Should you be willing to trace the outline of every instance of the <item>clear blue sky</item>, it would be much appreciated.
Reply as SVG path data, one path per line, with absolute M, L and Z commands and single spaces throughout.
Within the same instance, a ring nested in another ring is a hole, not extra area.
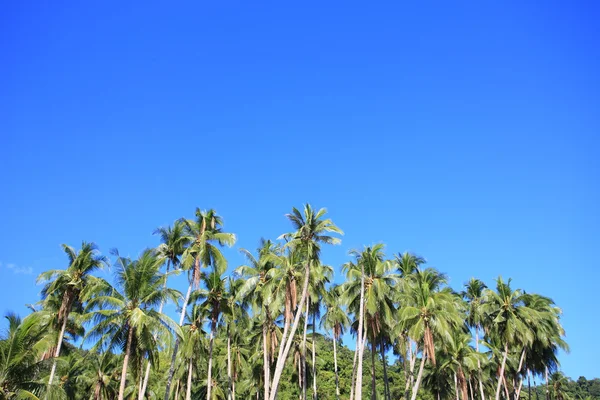
M 158 241 L 151 234 L 156 227 L 193 214 L 195 207 L 214 208 L 225 218 L 225 227 L 240 237 L 234 249 L 226 251 L 232 267 L 242 262 L 237 247 L 255 248 L 260 237 L 274 238 L 291 228 L 283 214 L 305 202 L 327 207 L 333 219 L 346 233 L 341 246 L 324 250 L 324 260 L 337 267 L 346 260 L 349 249 L 384 240 L 388 254 L 409 250 L 425 256 L 430 264 L 448 273 L 456 290 L 473 275 L 491 284 L 496 276 L 512 277 L 515 286 L 550 296 L 562 307 L 571 354 L 560 356 L 565 372 L 571 376 L 599 376 L 600 345 L 592 339 L 600 331 L 598 289 L 600 146 L 600 8 L 592 1 L 411 2 L 407 5 L 340 2 L 315 3 L 197 2 L 171 4 L 148 2 L 71 2 L 4 2 L 0 12 L 0 275 L 0 312 L 11 310 L 25 313 L 24 304 L 39 300 L 35 276 L 46 269 L 66 266 L 59 245 L 95 241 L 106 254 L 113 246 L 132 256 Z

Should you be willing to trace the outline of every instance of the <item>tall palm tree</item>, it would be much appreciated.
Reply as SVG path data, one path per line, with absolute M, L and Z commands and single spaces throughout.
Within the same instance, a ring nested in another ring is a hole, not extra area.
M 350 325 L 350 321 L 345 311 L 342 307 L 341 296 L 340 298 L 341 286 L 334 286 L 325 296 L 325 303 L 326 311 L 321 320 L 321 326 L 327 330 L 331 330 L 332 334 L 334 361 L 334 368 L 336 388 L 336 400 L 339 400 L 340 395 L 337 356 L 337 344 L 344 332 L 345 328 Z
M 8 327 L 5 333 L 0 336 L 0 399 L 25 398 L 34 398 L 41 393 L 43 386 L 36 382 L 35 378 L 42 369 L 41 357 L 47 347 L 51 345 L 45 331 L 51 322 L 45 315 L 35 312 L 23 319 L 14 314 L 9 314 L 5 316 L 8 322 Z
M 223 312 L 230 312 L 229 295 L 226 284 L 227 278 L 222 278 L 222 271 L 215 270 L 207 275 L 203 273 L 202 280 L 207 289 L 200 289 L 196 291 L 196 295 L 205 301 L 201 302 L 201 307 L 205 309 L 209 318 L 211 330 L 209 339 L 209 343 L 207 389 L 207 400 L 211 400 L 211 392 L 213 385 L 212 376 L 213 354 L 214 340 L 217 333 L 217 329 Z
M 157 361 L 155 332 L 167 336 L 174 332 L 180 338 L 182 334 L 181 329 L 172 319 L 165 315 L 153 309 L 166 299 L 177 300 L 180 295 L 177 291 L 163 286 L 168 274 L 159 273 L 163 262 L 153 249 L 144 251 L 138 259 L 134 261 L 121 256 L 115 251 L 117 268 L 116 275 L 116 287 L 112 287 L 109 294 L 94 297 L 89 301 L 88 306 L 92 311 L 88 314 L 88 318 L 94 318 L 95 324 L 90 331 L 87 336 L 91 338 L 99 338 L 96 347 L 112 349 L 116 347 L 122 347 L 124 356 L 119 388 L 118 399 L 123 400 L 127 376 L 128 366 L 135 342 L 137 348 L 144 349 L 149 360 L 153 364 Z
M 315 342 L 316 328 L 316 319 L 320 317 L 320 313 L 321 301 L 326 292 L 325 284 L 330 282 L 330 280 L 333 275 L 333 268 L 327 265 L 317 263 L 312 267 L 307 300 L 308 305 L 307 310 L 306 321 L 308 321 L 308 317 L 312 315 L 312 344 L 311 348 L 312 352 L 312 358 L 311 362 L 312 368 L 312 378 L 313 400 L 317 400 L 317 381 L 316 358 Z M 303 341 L 304 356 L 306 359 L 306 326 Z
M 174 222 L 173 226 L 165 227 L 161 227 L 155 230 L 154 234 L 160 236 L 161 242 L 157 248 L 157 252 L 159 256 L 166 260 L 166 272 L 169 273 L 171 266 L 175 269 L 180 266 L 180 258 L 189 242 L 189 237 L 185 235 L 185 225 L 179 220 Z M 142 387 L 138 400 L 142 400 L 145 395 L 150 374 L 151 363 L 147 363 Z M 162 313 L 164 305 L 162 301 L 157 312 Z M 165 288 L 167 285 L 167 280 L 165 279 Z
M 479 352 L 479 331 L 482 327 L 484 320 L 484 314 L 482 308 L 483 291 L 488 287 L 480 280 L 472 277 L 464 286 L 463 297 L 468 301 L 467 319 L 467 323 L 471 328 L 475 330 L 475 347 L 477 352 Z M 481 374 L 481 362 L 478 358 L 478 379 L 481 399 L 485 400 L 485 395 L 483 385 L 483 380 Z
M 270 365 L 274 357 L 275 347 L 277 342 L 274 329 L 274 313 L 271 307 L 271 301 L 267 288 L 269 285 L 273 275 L 271 271 L 275 268 L 274 259 L 280 252 L 279 246 L 269 240 L 261 239 L 260 244 L 257 250 L 258 257 L 256 259 L 252 253 L 245 249 L 240 250 L 246 257 L 248 264 L 240 266 L 235 270 L 235 274 L 243 278 L 244 282 L 237 295 L 238 299 L 248 303 L 256 317 L 260 318 L 260 324 L 262 327 L 262 335 L 261 340 L 262 346 L 263 368 L 263 399 L 269 399 L 270 379 Z
M 502 344 L 503 349 L 495 400 L 499 400 L 502 384 L 505 379 L 505 371 L 506 363 L 509 353 L 509 349 L 513 346 L 519 346 L 523 348 L 533 341 L 533 332 L 530 326 L 531 321 L 536 320 L 535 311 L 525 305 L 526 295 L 520 290 L 513 290 L 510 286 L 511 280 L 505 283 L 500 276 L 496 281 L 496 291 L 488 289 L 485 290 L 483 297 L 483 310 L 488 321 L 488 332 L 492 339 L 495 339 Z
M 69 315 L 74 304 L 81 301 L 82 292 L 91 290 L 89 289 L 95 286 L 91 284 L 91 273 L 107 265 L 107 259 L 98 253 L 97 246 L 93 243 L 89 243 L 83 242 L 79 253 L 72 247 L 65 244 L 62 245 L 63 250 L 67 256 L 69 261 L 69 266 L 63 270 L 50 270 L 43 273 L 38 277 L 38 281 L 45 284 L 42 293 L 44 298 L 55 295 L 62 298 L 61 304 L 58 313 L 58 319 L 60 327 L 60 331 L 56 347 L 55 358 L 59 357 L 63 339 Z M 48 384 L 52 384 L 56 369 L 56 360 L 54 360 L 51 369 Z
M 182 256 L 182 266 L 188 270 L 189 284 L 187 292 L 182 304 L 179 325 L 183 325 L 187 307 L 193 287 L 198 287 L 201 279 L 201 268 L 211 267 L 224 271 L 226 267 L 226 261 L 219 249 L 219 246 L 231 246 L 236 242 L 235 234 L 223 232 L 223 220 L 213 209 L 202 211 L 196 207 L 195 219 L 191 220 L 183 219 L 179 220 L 184 224 L 188 245 Z M 169 400 L 171 386 L 175 369 L 179 341 L 176 340 L 173 350 L 166 386 L 164 400 Z
M 375 359 L 377 352 L 377 345 L 385 328 L 384 324 L 391 324 L 392 316 L 395 312 L 392 290 L 398 281 L 399 276 L 392 272 L 395 266 L 390 262 L 384 261 L 383 244 L 378 244 L 371 247 L 367 247 L 361 252 L 354 250 L 350 253 L 356 258 L 356 264 L 348 263 L 343 266 L 348 279 L 345 285 L 344 296 L 351 310 L 355 310 L 355 314 L 360 314 L 359 304 L 362 298 L 364 305 L 364 320 L 366 336 L 369 340 L 372 350 L 371 380 L 372 392 L 371 396 L 374 400 L 376 394 Z M 357 376 L 358 380 L 362 379 L 360 372 Z M 359 283 L 364 280 L 364 289 Z M 383 351 L 382 358 L 385 363 L 385 355 Z M 364 279 L 362 274 L 364 269 Z M 360 367 L 360 360 L 358 366 Z
M 303 253 L 305 260 L 305 266 L 304 279 L 301 298 L 299 303 L 301 306 L 297 308 L 292 326 L 288 334 L 285 328 L 282 340 L 280 344 L 280 351 L 273 377 L 270 395 L 270 400 L 275 400 L 279 385 L 280 378 L 299 323 L 302 310 L 302 306 L 305 302 L 308 294 L 308 289 L 311 265 L 316 264 L 320 256 L 321 244 L 338 244 L 342 241 L 340 239 L 329 235 L 329 233 L 344 234 L 330 219 L 323 218 L 327 211 L 323 208 L 315 212 L 309 204 L 306 204 L 302 214 L 298 209 L 293 208 L 291 213 L 286 215 L 296 230 L 293 232 L 281 236 L 287 240 L 286 247 L 294 248 Z
M 402 347 L 399 352 L 404 360 L 405 374 L 405 399 L 408 399 L 410 386 L 414 385 L 414 369 L 418 352 L 418 344 L 413 342 L 413 340 L 409 337 L 406 329 L 397 323 L 394 327 L 395 335 L 398 339 L 398 342 Z M 424 258 L 409 252 L 399 253 L 395 256 L 395 261 L 399 276 L 405 280 L 413 276 L 426 261 Z M 396 299 L 399 308 L 401 305 L 400 299 Z
M 436 365 L 435 344 L 436 337 L 444 341 L 450 340 L 452 332 L 462 326 L 464 322 L 457 299 L 450 289 L 441 286 L 447 282 L 445 276 L 432 268 L 428 268 L 424 270 L 419 270 L 411 277 L 403 282 L 404 288 L 401 294 L 403 306 L 399 314 L 399 321 L 408 331 L 409 337 L 418 342 L 423 342 L 423 347 L 419 371 L 412 391 L 411 400 L 415 400 L 421 381 L 425 363 L 428 359 L 434 367 Z
M 182 327 L 183 335 L 183 343 L 182 354 L 187 362 L 187 369 L 186 392 L 185 399 L 190 400 L 192 391 L 192 379 L 194 371 L 194 366 L 197 362 L 199 357 L 205 353 L 204 341 L 205 333 L 202 328 L 206 315 L 206 309 L 195 303 L 188 314 L 187 319 L 188 322 Z

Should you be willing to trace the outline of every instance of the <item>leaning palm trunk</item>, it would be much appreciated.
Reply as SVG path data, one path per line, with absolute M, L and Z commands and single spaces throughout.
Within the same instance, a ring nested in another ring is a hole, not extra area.
M 190 358 L 188 366 L 188 373 L 186 389 L 186 400 L 191 400 L 191 389 L 192 383 L 193 363 L 193 357 L 190 357 Z
M 364 316 L 364 266 L 361 262 L 361 282 L 360 297 L 359 320 L 358 334 L 359 336 L 358 342 L 360 345 L 358 351 L 357 370 L 355 388 L 355 399 L 362 400 L 362 369 L 364 346 L 363 334 Z
M 289 353 L 299 322 L 302 311 L 302 307 L 298 307 L 291 330 L 289 333 L 289 337 L 285 338 L 285 327 L 284 330 L 284 336 L 280 345 L 280 350 L 281 356 L 278 358 L 272 382 L 270 396 L 270 400 L 275 400 L 277 395 L 279 383 L 285 364 L 286 359 Z M 308 293 L 308 288 L 310 268 L 309 263 L 307 263 L 305 269 L 305 278 L 304 278 L 302 294 L 299 304 L 304 304 Z
M 334 330 L 333 341 L 334 361 L 334 371 L 335 375 L 336 391 L 336 400 L 339 400 L 340 396 L 339 383 L 338 369 L 337 362 L 337 343 L 336 345 L 337 340 L 335 331 L 335 327 Z
M 149 379 L 150 372 L 151 366 L 150 362 L 148 361 L 145 372 L 144 377 L 142 388 L 138 400 L 142 400 L 144 397 L 146 392 Z M 162 299 L 158 311 L 161 315 L 163 310 L 165 301 Z M 167 267 L 166 269 L 168 274 L 170 267 L 171 260 L 169 258 L 167 262 Z M 163 288 L 166 289 L 167 287 L 167 279 L 165 276 L 165 280 Z M 154 340 L 158 338 L 158 333 L 153 334 Z
M 504 373 L 508 352 L 508 343 L 505 343 L 505 345 L 503 355 L 503 359 L 501 364 L 501 368 L 499 374 L 499 378 L 496 391 L 496 395 L 495 399 L 498 400 L 500 399 L 500 394 L 503 378 L 504 380 Z
M 118 400 L 124 400 L 124 394 L 126 381 L 128 364 L 131 350 L 131 346 L 133 338 L 133 328 L 129 327 L 128 337 L 127 340 L 125 353 L 124 357 L 122 370 L 119 391 L 118 396 Z
M 180 338 L 177 337 L 174 345 L 168 377 L 166 387 L 165 393 L 164 400 L 169 400 L 170 393 L 170 389 L 172 382 L 175 370 L 175 365 L 177 356 L 177 352 L 179 347 L 180 342 Z M 180 317 L 179 325 L 182 326 L 185 319 L 186 311 L 189 300 L 191 294 L 193 282 L 190 282 L 186 296 L 182 305 L 182 309 Z
M 213 321 L 213 325 L 211 329 L 210 339 L 209 346 L 209 362 L 208 366 L 207 389 L 207 400 L 211 400 L 212 378 L 212 372 L 213 350 L 214 340 L 216 325 L 216 321 Z
M 424 367 L 425 362 L 427 358 L 427 347 L 425 346 L 424 345 L 422 357 L 420 365 L 418 374 L 414 385 L 412 391 L 411 400 L 416 400 L 417 395 L 422 378 Z
M 55 358 L 52 365 L 50 376 L 48 382 L 48 384 L 52 384 L 52 382 L 54 378 L 56 367 L 56 358 L 59 357 L 62 343 L 64 336 L 65 331 L 68 317 L 68 314 L 63 317 L 63 320 L 58 340 L 55 354 Z
M 313 388 L 313 400 L 317 400 L 317 387 L 316 368 L 316 364 L 315 341 L 315 333 L 316 317 L 316 313 L 313 313 L 312 318 L 313 316 L 312 329 L 312 366 Z
M 268 326 L 266 322 L 263 325 L 263 361 L 264 367 L 263 365 L 264 385 L 264 399 L 269 399 L 269 390 L 270 368 L 270 363 L 268 351 L 267 334 Z

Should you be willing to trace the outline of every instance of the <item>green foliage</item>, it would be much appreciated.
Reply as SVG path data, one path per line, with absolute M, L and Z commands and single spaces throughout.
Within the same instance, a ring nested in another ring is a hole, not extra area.
M 308 204 L 287 214 L 294 231 L 280 236 L 278 241 L 262 240 L 255 255 L 242 248 L 248 262 L 226 277 L 227 262 L 219 247 L 236 243 L 235 234 L 223 232 L 223 219 L 213 210 L 196 210 L 194 219 L 182 218 L 156 232 L 163 242 L 134 260 L 113 253 L 116 272 L 112 284 L 92 274 L 108 262 L 93 244 L 83 243 L 81 251 L 63 245 L 69 264 L 66 269 L 44 272 L 39 278 L 43 283 L 41 307 L 23 319 L 8 314 L 8 329 L 0 337 L 0 399 L 177 399 L 265 399 L 265 382 L 273 383 L 277 366 L 283 367 L 276 398 L 294 400 L 312 396 L 312 383 L 316 379 L 316 399 L 326 400 L 349 399 L 354 382 L 356 352 L 340 342 L 344 332 L 359 333 L 359 315 L 364 314 L 365 351 L 363 356 L 362 399 L 481 399 L 481 390 L 487 398 L 517 398 L 537 400 L 600 399 L 600 379 L 571 381 L 559 372 L 558 349 L 568 350 L 560 320 L 561 310 L 547 297 L 513 288 L 499 277 L 493 290 L 473 277 L 459 294 L 447 285 L 447 275 L 427 266 L 424 258 L 405 252 L 387 260 L 381 243 L 350 253 L 355 258 L 341 267 L 347 279 L 339 285 L 332 285 L 335 268 L 321 263 L 322 244 L 339 244 L 341 231 L 326 215 L 325 209 L 315 210 Z M 182 295 L 168 286 L 168 276 L 188 270 L 191 296 L 181 303 Z M 167 300 L 180 305 L 182 327 L 161 312 Z M 79 337 L 84 337 L 87 350 L 75 347 Z M 473 347 L 474 334 L 479 340 Z

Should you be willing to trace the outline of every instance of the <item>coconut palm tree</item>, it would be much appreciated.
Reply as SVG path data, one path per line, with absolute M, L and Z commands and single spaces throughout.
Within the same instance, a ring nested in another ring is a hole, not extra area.
M 164 260 L 156 255 L 156 251 L 150 249 L 144 251 L 138 259 L 134 261 L 120 256 L 115 250 L 116 260 L 116 287 L 110 288 L 110 293 L 92 298 L 87 305 L 90 310 L 87 318 L 93 318 L 95 323 L 86 337 L 99 339 L 95 348 L 111 350 L 116 347 L 122 347 L 124 356 L 119 388 L 118 399 L 123 400 L 127 377 L 128 366 L 134 347 L 143 349 L 150 362 L 154 364 L 157 360 L 157 342 L 154 334 L 158 331 L 160 335 L 170 336 L 173 332 L 180 338 L 182 334 L 181 329 L 172 319 L 165 315 L 157 312 L 154 308 L 167 299 L 175 301 L 180 297 L 180 293 L 173 289 L 165 288 L 164 283 L 167 278 L 167 274 L 162 274 L 160 270 Z
M 63 244 L 62 247 L 69 260 L 69 264 L 67 268 L 63 270 L 50 270 L 43 273 L 38 277 L 38 283 L 44 283 L 45 285 L 42 291 L 43 298 L 50 296 L 59 296 L 62 298 L 60 307 L 58 313 L 58 319 L 60 327 L 60 331 L 56 347 L 56 351 L 54 357 L 59 357 L 63 339 L 69 315 L 74 304 L 81 301 L 82 292 L 91 290 L 89 289 L 95 286 L 91 284 L 91 273 L 99 269 L 108 264 L 107 259 L 98 253 L 97 246 L 93 243 L 89 243 L 83 242 L 81 248 L 78 253 L 73 247 Z M 56 369 L 56 360 L 54 360 L 51 369 L 48 384 L 52 384 Z
M 350 252 L 356 259 L 356 264 L 348 263 L 343 267 L 348 279 L 345 285 L 344 296 L 351 310 L 357 310 L 361 299 L 361 290 L 364 304 L 364 317 L 365 331 L 371 345 L 371 354 L 372 358 L 371 371 L 372 400 L 376 395 L 375 359 L 377 352 L 377 344 L 381 341 L 385 347 L 381 335 L 386 329 L 385 325 L 390 324 L 395 311 L 394 301 L 392 291 L 399 279 L 398 275 L 393 272 L 395 265 L 388 261 L 384 261 L 383 244 L 378 244 L 371 247 L 367 247 L 361 252 L 354 250 Z M 361 270 L 364 270 L 364 288 L 361 288 L 360 283 L 363 279 Z M 385 363 L 385 351 L 382 351 L 382 358 Z M 357 378 L 361 380 L 361 374 L 357 374 Z M 357 264 L 361 267 L 360 276 Z
M 194 366 L 200 357 L 205 354 L 205 350 L 204 341 L 206 334 L 202 328 L 206 317 L 206 309 L 198 304 L 194 304 L 187 316 L 187 323 L 182 327 L 183 338 L 182 354 L 187 363 L 187 369 L 186 392 L 185 399 L 190 400 L 192 391 L 192 379 L 194 371 Z
M 216 270 L 208 274 L 203 274 L 201 278 L 206 288 L 197 290 L 195 294 L 198 298 L 203 300 L 200 306 L 205 309 L 210 321 L 211 330 L 209 340 L 208 363 L 207 391 L 206 395 L 207 400 L 211 400 L 211 391 L 213 387 L 212 373 L 214 340 L 217 333 L 217 329 L 223 312 L 230 313 L 229 295 L 226 283 L 228 278 L 223 278 L 220 271 Z
M 52 321 L 42 315 L 35 312 L 23 319 L 14 314 L 7 314 L 5 317 L 8 323 L 7 331 L 0 337 L 0 399 L 25 398 L 35 398 L 43 391 L 43 385 L 35 381 L 35 377 L 39 374 L 43 367 L 41 356 L 51 344 L 45 331 Z
M 485 290 L 483 297 L 483 311 L 486 315 L 488 335 L 495 339 L 503 345 L 502 359 L 500 367 L 497 387 L 496 392 L 496 400 L 500 399 L 500 392 L 503 381 L 505 381 L 505 371 L 506 363 L 509 353 L 509 349 L 514 346 L 518 346 L 523 349 L 529 344 L 533 342 L 533 332 L 530 325 L 533 321 L 537 320 L 537 316 L 534 310 L 526 306 L 525 302 L 527 296 L 520 290 L 513 290 L 510 286 L 511 280 L 505 283 L 500 276 L 496 281 L 496 291 L 488 289 Z
M 341 239 L 328 235 L 331 233 L 344 234 L 330 219 L 323 219 L 327 211 L 323 208 L 315 212 L 309 204 L 306 204 L 302 214 L 298 209 L 293 208 L 291 213 L 286 215 L 296 230 L 294 232 L 282 235 L 282 238 L 287 240 L 286 246 L 298 250 L 303 254 L 305 266 L 304 279 L 301 298 L 299 304 L 304 305 L 308 292 L 311 265 L 317 264 L 320 256 L 321 244 L 337 244 L 341 242 Z M 280 344 L 281 353 L 277 360 L 276 366 L 273 377 L 272 388 L 270 394 L 270 400 L 275 400 L 277 394 L 280 378 L 300 320 L 302 306 L 297 308 L 292 327 L 288 335 L 284 327 L 284 332 L 282 340 Z
M 332 334 L 334 361 L 334 368 L 336 388 L 336 400 L 339 400 L 340 395 L 337 356 L 337 344 L 344 332 L 345 328 L 350 325 L 350 321 L 345 311 L 342 307 L 341 296 L 340 298 L 341 286 L 335 286 L 324 296 L 326 310 L 321 319 L 321 325 L 325 330 L 330 330 Z
M 472 278 L 464 285 L 464 291 L 461 293 L 468 303 L 467 316 L 467 322 L 470 327 L 475 330 L 475 347 L 477 352 L 479 352 L 479 332 L 482 327 L 484 316 L 481 305 L 482 302 L 483 292 L 487 287 L 480 279 Z M 483 385 L 483 380 L 481 374 L 481 361 L 477 359 L 478 365 L 478 379 L 481 399 L 485 400 L 485 395 Z
M 157 254 L 165 260 L 166 260 L 166 272 L 168 273 L 173 266 L 174 270 L 180 266 L 180 258 L 182 255 L 189 242 L 189 237 L 185 235 L 185 226 L 182 221 L 177 220 L 172 227 L 161 227 L 155 230 L 154 234 L 160 236 L 161 242 L 157 249 Z M 142 388 L 140 392 L 138 400 L 142 400 L 145 395 L 150 374 L 151 365 L 148 361 L 146 368 Z M 157 312 L 162 313 L 164 305 L 162 301 Z M 167 285 L 167 280 L 165 279 L 165 288 Z
M 225 270 L 227 266 L 226 261 L 219 249 L 219 246 L 231 246 L 236 242 L 235 234 L 223 232 L 222 228 L 223 224 L 222 218 L 212 209 L 205 212 L 196 207 L 195 220 L 180 219 L 185 228 L 186 242 L 190 244 L 185 250 L 182 256 L 182 267 L 188 270 L 189 286 L 181 308 L 179 325 L 183 325 L 187 307 L 193 287 L 198 287 L 201 279 L 201 268 L 213 267 L 217 270 Z M 169 400 L 171 384 L 173 379 L 179 341 L 176 340 L 173 350 L 166 386 L 164 400 Z
M 446 277 L 431 267 L 424 270 L 419 270 L 403 283 L 404 288 L 401 296 L 403 305 L 398 317 L 399 321 L 408 331 L 409 337 L 418 342 L 423 342 L 423 347 L 419 371 L 412 391 L 411 400 L 415 400 L 421 381 L 425 363 L 428 359 L 434 367 L 436 365 L 435 346 L 436 337 L 444 341 L 450 340 L 453 331 L 460 328 L 464 322 L 460 304 L 451 289 L 441 286 L 446 283 Z
M 277 267 L 274 263 L 275 257 L 281 254 L 281 250 L 278 245 L 269 240 L 262 239 L 257 250 L 258 257 L 254 257 L 251 252 L 245 249 L 240 250 L 246 257 L 248 264 L 240 266 L 235 270 L 235 274 L 243 279 L 243 283 L 239 290 L 236 297 L 250 305 L 255 317 L 260 319 L 260 323 L 262 327 L 262 336 L 261 341 L 262 345 L 263 367 L 263 399 L 269 399 L 270 379 L 270 364 L 274 358 L 275 348 L 277 341 L 275 333 L 274 316 L 271 306 L 271 300 L 268 292 L 265 288 L 269 286 L 273 275 L 270 271 Z

